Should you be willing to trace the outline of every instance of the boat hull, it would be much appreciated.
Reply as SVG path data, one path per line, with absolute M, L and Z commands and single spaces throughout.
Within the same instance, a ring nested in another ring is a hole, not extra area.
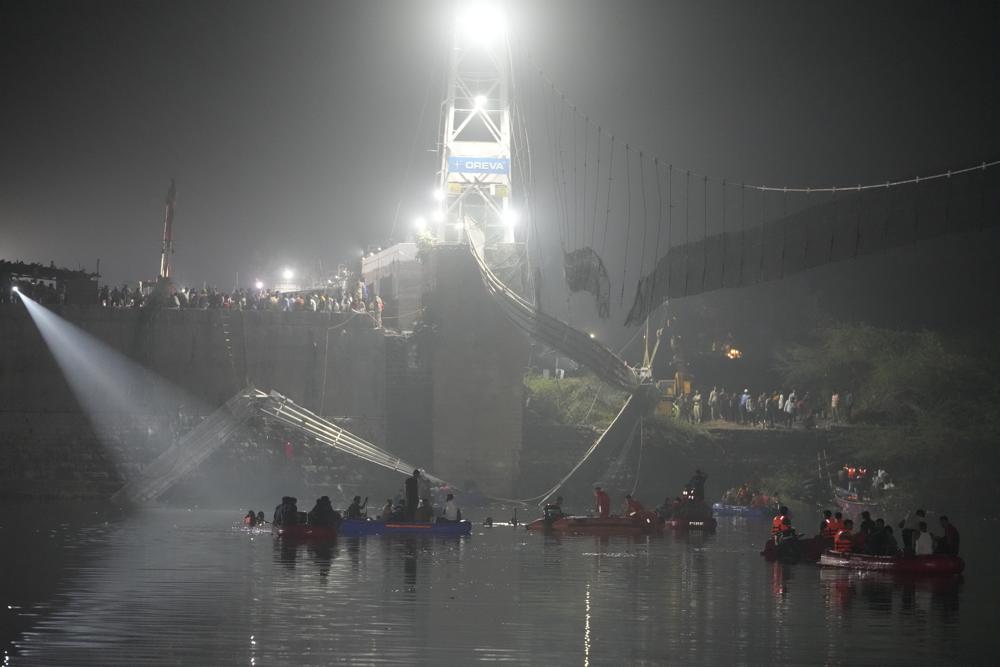
M 965 563 L 960 557 L 942 554 L 919 556 L 876 556 L 864 554 L 849 553 L 845 554 L 827 550 L 820 557 L 820 565 L 826 567 L 858 570 L 892 572 L 911 574 L 936 575 L 952 575 L 961 573 L 964 569 Z
M 283 539 L 320 541 L 325 540 L 334 540 L 337 536 L 337 529 L 323 526 L 313 526 L 305 524 L 296 524 L 298 525 L 280 526 L 272 526 L 272 534 Z
M 584 517 L 570 516 L 548 522 L 542 517 L 526 525 L 528 531 L 542 531 L 570 535 L 636 535 L 662 532 L 663 524 L 652 516 L 645 516 L 641 518 L 617 517 Z
M 775 544 L 773 539 L 767 541 L 760 554 L 768 561 L 797 562 L 801 561 L 814 562 L 819 560 L 824 549 L 828 546 L 830 541 L 818 536 L 811 538 L 804 538 L 796 540 L 786 541 L 781 544 Z
M 416 523 L 390 522 L 358 520 L 343 520 L 339 527 L 339 535 L 344 536 L 378 535 L 389 534 L 420 535 L 453 536 L 467 535 L 471 533 L 472 525 L 469 521 L 452 522 Z

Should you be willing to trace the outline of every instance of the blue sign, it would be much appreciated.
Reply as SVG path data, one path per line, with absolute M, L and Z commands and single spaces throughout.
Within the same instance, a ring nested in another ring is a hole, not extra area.
M 452 156 L 448 158 L 448 171 L 452 173 L 496 174 L 505 175 L 510 173 L 510 158 L 488 157 L 460 157 Z

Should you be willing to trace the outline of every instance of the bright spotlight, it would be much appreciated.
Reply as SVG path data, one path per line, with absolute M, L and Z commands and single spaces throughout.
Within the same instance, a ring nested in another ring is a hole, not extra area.
M 596 338 L 596 334 L 590 331 L 589 336 L 591 339 L 595 339 Z
M 17 285 L 13 285 L 15 286 L 12 286 L 11 291 L 14 293 L 19 293 L 19 288 Z
M 431 219 L 435 222 L 442 222 L 444 219 L 444 213 L 440 210 L 436 210 L 431 213 Z
M 487 102 L 487 96 L 480 94 L 475 96 L 473 100 L 476 109 L 480 109 L 484 108 Z
M 443 189 L 437 188 L 432 191 L 432 196 L 435 201 L 439 202 L 443 201 L 445 196 Z
M 417 232 L 421 233 L 425 231 L 427 226 L 427 220 L 423 216 L 419 216 L 414 219 L 413 225 Z
M 289 268 L 285 268 L 282 273 L 283 279 L 287 281 L 292 279 L 294 276 L 293 270 Z
M 258 279 L 255 283 L 255 287 L 258 291 L 259 290 L 263 289 L 264 285 L 262 281 Z
M 457 28 L 459 33 L 464 40 L 474 45 L 482 47 L 489 47 L 495 39 L 503 35 L 506 29 L 505 19 L 502 13 L 496 6 L 483 2 L 472 6 L 459 16 L 457 20 Z
M 501 218 L 504 224 L 509 227 L 514 227 L 518 223 L 519 217 L 516 211 L 512 209 L 506 209 L 501 213 Z

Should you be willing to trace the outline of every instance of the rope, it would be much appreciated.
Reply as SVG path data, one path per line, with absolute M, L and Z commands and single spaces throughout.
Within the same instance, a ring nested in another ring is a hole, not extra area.
M 596 239 L 597 211 L 599 194 L 600 182 L 601 146 L 601 139 L 602 129 L 599 124 L 598 129 L 596 146 L 597 154 L 595 172 L 595 185 L 592 212 L 591 238 L 590 247 L 596 251 L 595 247 Z
M 626 204 L 626 228 L 625 247 L 623 269 L 623 277 L 620 296 L 620 305 L 623 305 L 625 284 L 627 275 L 629 250 L 629 246 L 631 223 L 631 200 L 630 177 L 630 162 L 629 155 L 630 149 L 629 144 L 625 143 L 626 175 L 626 189 L 627 193 Z
M 648 311 L 652 305 L 656 286 L 657 273 L 655 260 L 660 257 L 660 244 L 662 229 L 663 218 L 662 213 L 662 191 L 659 170 L 659 160 L 654 158 L 655 178 L 656 176 L 658 206 L 657 213 L 657 230 L 654 260 L 654 269 L 652 273 L 652 284 L 649 290 L 648 298 L 646 307 Z
M 640 191 L 643 204 L 643 230 L 640 260 L 640 277 L 645 273 L 645 251 L 647 243 L 648 219 L 648 209 L 646 199 L 645 188 L 644 165 L 643 153 L 639 152 L 640 162 Z
M 959 169 L 951 169 L 926 176 L 918 176 L 878 183 L 862 184 L 851 186 L 792 186 L 784 185 L 780 186 L 766 185 L 740 184 L 744 188 L 756 191 L 791 192 L 808 194 L 823 193 L 835 193 L 839 191 L 854 191 L 858 192 L 877 189 L 897 187 L 912 184 L 918 184 L 924 181 L 935 180 L 980 170 L 984 170 L 1000 165 L 1000 160 L 991 160 Z M 532 58 L 529 54 L 527 59 L 533 66 L 540 77 L 554 90 L 565 98 L 566 94 L 551 79 Z M 680 169 L 701 177 L 712 177 L 694 170 Z M 655 153 L 646 151 L 655 157 Z
M 634 483 L 630 493 L 634 497 L 638 486 L 641 469 L 642 457 L 644 442 L 644 418 L 640 416 L 639 423 L 639 451 L 637 459 L 636 470 L 634 477 Z
M 606 205 L 606 215 L 604 225 L 602 244 L 602 254 L 606 251 L 607 243 L 607 235 L 610 217 L 611 207 L 611 197 L 613 182 L 613 171 L 614 145 L 615 137 L 611 134 L 609 163 L 608 186 Z

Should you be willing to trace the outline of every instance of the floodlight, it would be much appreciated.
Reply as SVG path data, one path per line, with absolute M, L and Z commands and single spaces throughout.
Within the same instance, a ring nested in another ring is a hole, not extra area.
M 432 196 L 434 200 L 439 202 L 443 201 L 445 195 L 443 189 L 437 188 L 432 191 Z
M 459 35 L 467 42 L 477 46 L 486 47 L 490 46 L 496 38 L 504 34 L 506 29 L 504 16 L 497 6 L 488 3 L 482 2 L 469 8 L 458 17 L 456 25 Z
M 427 225 L 427 220 L 423 216 L 419 216 L 415 218 L 413 224 L 415 229 L 420 233 L 425 232 Z
M 19 293 L 19 288 L 17 285 L 13 285 L 15 286 L 12 286 L 11 291 L 14 293 Z
M 506 226 L 511 228 L 515 227 L 519 219 L 519 217 L 516 211 L 512 209 L 504 209 L 501 215 L 501 219 Z
M 285 268 L 282 273 L 283 279 L 287 281 L 287 280 L 291 280 L 294 276 L 293 270 L 289 268 Z
M 259 290 L 263 289 L 264 285 L 262 281 L 258 280 L 255 283 L 255 287 L 258 291 Z
M 481 109 L 485 106 L 487 102 L 487 96 L 480 94 L 475 96 L 473 100 L 476 109 Z

